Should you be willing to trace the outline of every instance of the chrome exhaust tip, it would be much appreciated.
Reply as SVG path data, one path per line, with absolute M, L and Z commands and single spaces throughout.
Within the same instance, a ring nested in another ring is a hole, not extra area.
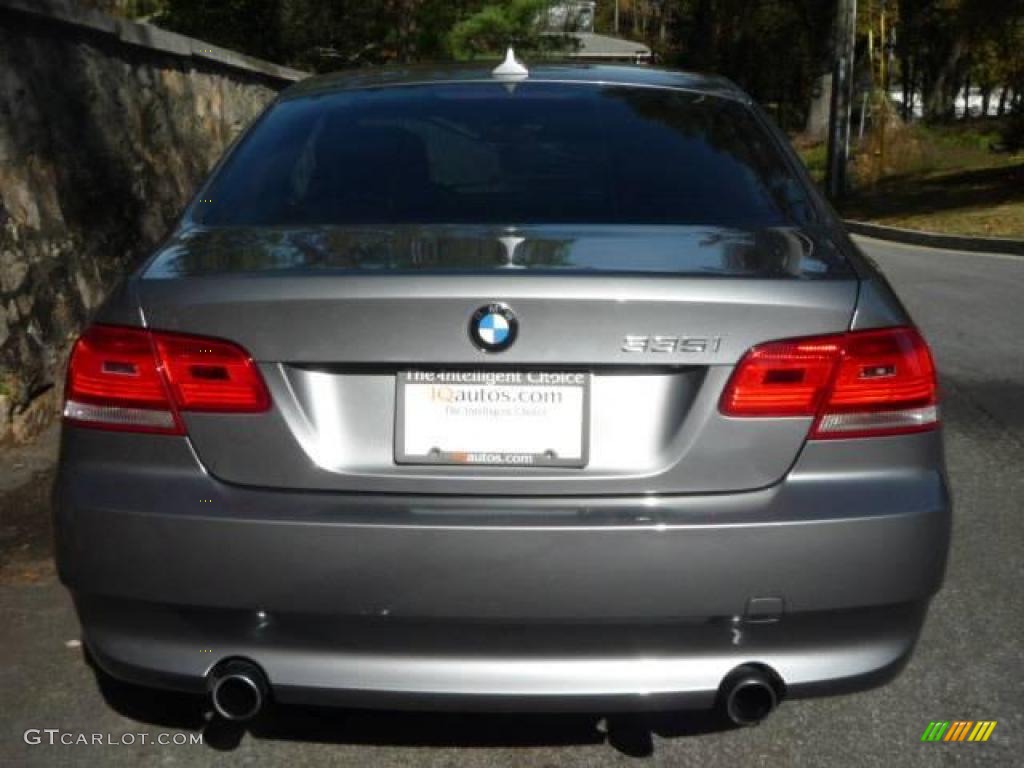
M 224 719 L 235 722 L 244 722 L 255 718 L 263 708 L 267 697 L 267 683 L 261 670 L 254 663 L 239 659 L 224 662 L 210 673 L 210 688 L 211 700 L 215 711 Z
M 756 724 L 769 715 L 776 707 L 781 697 L 781 685 L 777 676 L 770 670 L 753 665 L 742 665 L 731 672 L 723 681 L 720 691 L 720 698 L 726 715 L 734 724 L 744 726 Z

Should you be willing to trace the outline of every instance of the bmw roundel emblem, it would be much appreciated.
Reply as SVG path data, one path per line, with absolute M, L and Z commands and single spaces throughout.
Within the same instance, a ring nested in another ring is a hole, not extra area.
M 515 341 L 518 330 L 518 322 L 512 310 L 506 304 L 492 303 L 481 307 L 474 312 L 470 320 L 469 329 L 470 338 L 477 347 L 486 352 L 499 352 L 505 350 Z

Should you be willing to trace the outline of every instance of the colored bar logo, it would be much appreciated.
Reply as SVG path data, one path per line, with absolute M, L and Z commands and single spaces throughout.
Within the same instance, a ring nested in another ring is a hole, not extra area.
M 922 742 L 961 742 L 965 741 L 978 742 L 988 741 L 998 721 L 931 721 L 920 738 Z

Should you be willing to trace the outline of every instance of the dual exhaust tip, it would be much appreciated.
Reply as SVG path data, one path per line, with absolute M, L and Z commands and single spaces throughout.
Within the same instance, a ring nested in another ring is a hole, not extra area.
M 231 659 L 220 664 L 210 673 L 209 684 L 212 703 L 216 713 L 228 721 L 245 722 L 253 719 L 261 712 L 268 698 L 268 687 L 265 675 L 257 665 L 244 659 Z M 719 691 L 719 705 L 732 723 L 743 726 L 756 724 L 769 715 L 777 706 L 783 689 L 781 680 L 772 670 L 747 663 L 736 668 L 723 679 Z

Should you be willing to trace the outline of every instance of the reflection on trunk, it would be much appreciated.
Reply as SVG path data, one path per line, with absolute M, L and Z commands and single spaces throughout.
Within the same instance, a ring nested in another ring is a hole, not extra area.
M 808 231 L 782 227 L 747 230 L 707 227 L 495 227 L 414 226 L 398 227 L 239 228 L 193 229 L 171 239 L 147 271 L 147 276 L 161 278 L 225 273 L 346 271 L 361 272 L 488 272 L 506 270 L 555 270 L 810 278 L 847 276 L 848 268 L 832 241 Z

